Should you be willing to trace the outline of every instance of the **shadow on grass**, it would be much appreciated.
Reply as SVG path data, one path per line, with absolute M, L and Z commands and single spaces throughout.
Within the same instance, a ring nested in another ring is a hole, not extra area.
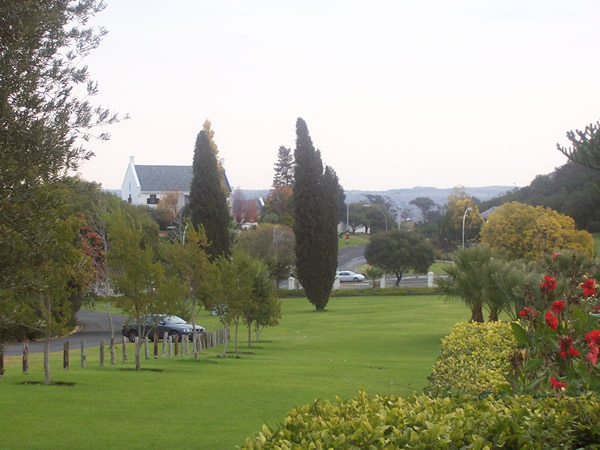
M 180 363 L 201 364 L 218 364 L 218 362 L 212 359 L 209 359 L 203 358 L 198 360 L 192 359 L 181 359 L 177 361 Z
M 52 382 L 48 385 L 55 386 L 66 386 L 71 387 L 76 385 L 78 383 L 72 382 L 68 382 L 54 381 L 56 382 Z M 38 381 L 25 381 L 18 384 L 27 385 L 44 385 L 44 382 Z
M 137 370 L 134 368 L 120 368 L 117 370 L 122 371 L 135 371 L 142 372 L 140 371 L 155 372 L 164 372 L 164 369 L 156 368 L 141 368 L 138 370 Z

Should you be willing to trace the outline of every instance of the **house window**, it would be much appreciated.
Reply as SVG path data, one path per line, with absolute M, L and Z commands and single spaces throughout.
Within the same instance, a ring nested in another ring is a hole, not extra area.
M 156 194 L 150 194 L 149 198 L 147 200 L 147 204 L 155 205 L 158 204 L 159 200 Z

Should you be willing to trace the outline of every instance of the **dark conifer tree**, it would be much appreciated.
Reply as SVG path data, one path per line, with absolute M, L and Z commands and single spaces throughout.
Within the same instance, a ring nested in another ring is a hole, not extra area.
M 284 146 L 280 146 L 278 150 L 278 159 L 274 168 L 275 173 L 273 183 L 273 187 L 276 189 L 283 186 L 288 187 L 292 187 L 294 180 L 294 172 L 293 168 L 294 162 L 292 154 L 290 149 Z
M 329 167 L 323 170 L 320 152 L 314 148 L 304 119 L 298 118 L 296 125 L 297 136 L 295 154 L 295 179 L 293 192 L 294 200 L 294 230 L 296 241 L 296 256 L 297 276 L 305 290 L 308 300 L 319 310 L 325 310 L 336 274 L 338 246 L 337 230 L 340 187 L 334 171 Z
M 229 228 L 230 222 L 230 214 L 226 196 L 222 186 L 222 173 L 214 151 L 211 146 L 211 140 L 203 129 L 197 136 L 194 153 L 193 166 L 193 177 L 190 192 L 190 216 L 192 223 L 196 228 L 200 225 L 204 228 L 209 244 L 207 252 L 212 260 L 220 256 L 229 255 L 231 245 Z

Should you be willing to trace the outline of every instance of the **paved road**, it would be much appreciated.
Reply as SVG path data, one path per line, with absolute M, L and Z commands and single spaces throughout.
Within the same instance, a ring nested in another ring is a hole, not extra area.
M 78 331 L 69 336 L 52 339 L 50 342 L 50 351 L 61 351 L 64 346 L 64 342 L 68 340 L 71 349 L 77 349 L 81 348 L 81 340 L 85 341 L 86 347 L 100 346 L 100 340 L 104 339 L 107 345 L 110 343 L 110 335 L 108 317 L 105 312 L 78 311 L 76 318 L 81 327 Z M 120 340 L 122 325 L 126 320 L 126 316 L 112 314 L 115 338 Z M 22 355 L 23 351 L 23 343 L 7 345 L 6 355 Z M 44 341 L 29 342 L 29 352 L 34 353 L 43 352 L 44 348 Z
M 366 264 L 366 260 L 364 257 L 364 252 L 366 244 L 346 247 L 342 245 L 339 249 L 338 254 L 338 270 L 344 270 L 357 271 L 358 268 Z M 427 287 L 427 274 L 411 274 L 403 276 L 400 282 L 400 287 Z M 365 282 L 363 283 L 343 283 L 341 287 L 345 288 L 362 287 L 371 285 L 371 282 Z M 386 286 L 390 287 L 395 286 L 396 280 L 396 276 L 387 274 L 386 277 Z M 436 278 L 440 276 L 436 274 Z

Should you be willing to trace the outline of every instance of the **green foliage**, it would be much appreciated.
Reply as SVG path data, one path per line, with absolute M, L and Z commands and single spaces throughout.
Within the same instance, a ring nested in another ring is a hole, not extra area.
M 505 384 L 510 370 L 510 359 L 518 348 L 510 324 L 505 322 L 490 322 L 484 323 L 468 322 L 460 322 L 454 326 L 449 335 L 442 340 L 440 355 L 432 370 L 428 391 L 437 395 L 449 394 L 458 392 L 478 395 L 484 392 L 498 392 L 498 386 Z
M 261 432 L 246 440 L 243 449 L 359 448 L 522 448 L 540 448 L 556 447 L 579 448 L 595 444 L 600 433 L 600 401 L 594 395 L 583 395 L 577 398 L 551 397 L 539 399 L 526 396 L 478 399 L 468 396 L 438 398 L 420 394 L 415 394 L 405 399 L 394 395 L 381 395 L 371 396 L 361 390 L 357 397 L 345 401 L 337 397 L 335 403 L 321 401 L 291 409 L 282 423 L 274 427 L 264 425 Z
M 275 173 L 273 181 L 273 188 L 286 187 L 292 187 L 294 180 L 294 160 L 291 149 L 287 148 L 284 146 L 280 146 L 278 150 L 278 158 L 274 168 Z
M 600 171 L 600 122 L 588 125 L 583 131 L 577 130 L 567 132 L 567 136 L 573 147 L 567 148 L 557 144 L 557 149 L 572 161 L 591 169 Z
M 552 173 L 545 175 L 537 175 L 530 185 L 519 189 L 515 189 L 499 197 L 483 202 L 479 206 L 481 211 L 506 203 L 514 201 L 535 206 L 541 206 L 555 210 L 559 213 L 573 218 L 578 229 L 585 229 L 589 231 L 600 231 L 600 210 L 596 207 L 600 202 L 600 191 L 597 187 L 600 183 L 600 172 L 587 168 L 570 161 L 555 169 Z
M 434 260 L 433 250 L 428 241 L 423 238 L 420 234 L 401 230 L 394 230 L 384 233 L 379 233 L 372 236 L 365 249 L 365 258 L 369 264 L 378 266 L 386 271 L 396 274 L 397 279 L 396 286 L 398 286 L 404 272 L 412 269 L 420 273 L 425 273 Z
M 449 196 L 445 215 L 441 219 L 438 241 L 441 248 L 447 251 L 453 251 L 462 244 L 463 234 L 463 219 L 464 221 L 464 239 L 466 244 L 477 240 L 479 233 L 484 221 L 480 214 L 474 198 L 470 197 L 464 190 L 459 189 L 455 189 L 455 192 Z
M 0 237 L 0 329 L 0 336 L 10 335 L 16 329 L 39 328 L 40 313 L 24 299 L 32 297 L 32 288 L 38 295 L 40 278 L 31 275 L 52 261 L 57 267 L 68 263 L 68 254 L 80 247 L 75 236 L 65 248 L 66 237 L 69 233 L 72 211 L 65 207 L 64 180 L 68 171 L 77 168 L 81 161 L 93 156 L 85 147 L 85 142 L 92 137 L 90 131 L 94 126 L 113 122 L 118 119 L 102 108 L 94 108 L 88 99 L 96 93 L 96 85 L 89 78 L 87 67 L 81 65 L 81 60 L 98 45 L 104 32 L 88 27 L 88 19 L 103 8 L 103 3 L 94 0 L 74 1 L 49 0 L 44 2 L 26 1 L 5 1 L 0 4 L 0 106 Z M 71 278 L 64 287 L 65 293 L 53 292 L 53 296 L 64 297 L 84 284 L 83 279 Z M 61 220 L 65 221 L 66 228 L 59 230 Z M 87 94 L 77 95 L 87 86 Z M 109 136 L 100 134 L 101 139 Z M 59 289 L 54 283 L 52 289 Z
M 294 243 L 294 235 L 292 230 L 286 226 L 263 223 L 256 227 L 239 234 L 236 246 L 242 249 L 252 256 L 260 260 L 266 264 L 272 277 L 278 286 L 280 281 L 285 279 L 289 276 L 291 268 L 295 264 Z
M 329 167 L 323 168 L 320 152 L 314 148 L 305 122 L 299 117 L 296 124 L 297 136 L 295 154 L 295 181 L 293 190 L 294 202 L 294 224 L 297 276 L 306 291 L 307 297 L 317 310 L 324 310 L 327 304 L 336 273 L 338 249 L 337 227 L 339 212 L 339 200 L 340 186 L 335 172 Z
M 190 190 L 190 216 L 193 225 L 197 227 L 202 226 L 206 233 L 209 243 L 207 251 L 213 261 L 220 256 L 229 256 L 231 243 L 229 228 L 231 219 L 225 189 L 223 185 L 223 174 L 216 156 L 215 147 L 210 135 L 203 129 L 197 136 L 194 153 L 193 168 L 193 177 Z
M 501 252 L 507 259 L 518 259 L 523 258 L 533 260 L 540 260 L 545 253 L 568 249 L 585 253 L 590 257 L 593 255 L 593 239 L 589 233 L 575 230 L 574 220 L 553 210 L 539 206 L 535 207 L 516 202 L 509 202 L 499 207 L 490 215 L 487 223 L 481 229 L 481 241 L 487 244 L 496 252 Z

